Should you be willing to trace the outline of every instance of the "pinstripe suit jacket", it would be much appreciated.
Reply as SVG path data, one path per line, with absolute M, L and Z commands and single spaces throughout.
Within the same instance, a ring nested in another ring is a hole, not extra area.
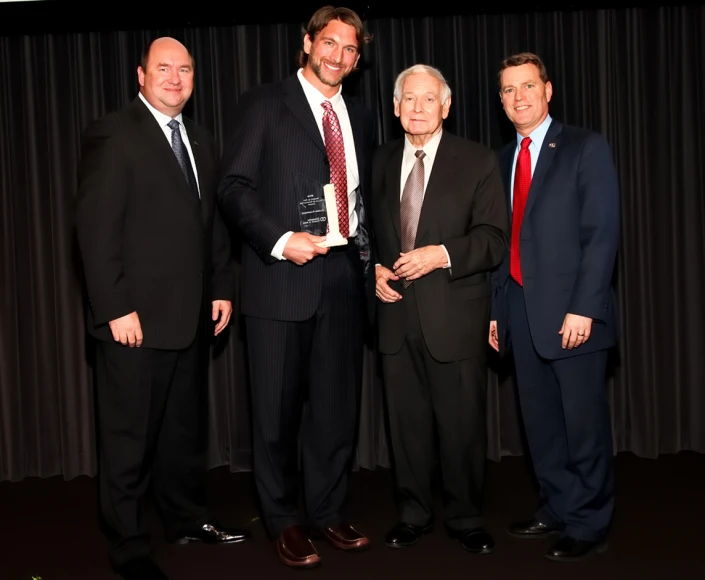
M 323 185 L 330 182 L 330 169 L 324 143 L 314 117 L 297 76 L 293 75 L 284 80 L 260 86 L 244 94 L 238 103 L 232 137 L 223 155 L 222 176 L 218 197 L 222 214 L 229 223 L 235 225 L 243 237 L 241 310 L 244 315 L 278 320 L 297 321 L 308 319 L 314 314 L 320 298 L 324 259 L 317 258 L 301 267 L 287 260 L 281 261 L 270 255 L 274 245 L 286 231 L 300 231 L 299 202 L 309 193 L 321 195 Z M 374 136 L 374 124 L 371 112 L 353 99 L 344 96 L 353 132 L 360 180 L 357 205 L 360 227 L 358 238 L 365 271 L 369 274 L 370 249 L 366 208 L 369 204 L 371 156 Z M 369 296 L 374 296 L 374 276 L 366 275 Z

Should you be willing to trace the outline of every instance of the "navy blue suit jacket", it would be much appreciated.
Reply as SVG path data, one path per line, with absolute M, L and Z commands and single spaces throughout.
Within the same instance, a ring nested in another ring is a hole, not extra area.
M 520 252 L 524 295 L 532 341 L 539 355 L 547 359 L 556 359 L 584 354 L 608 348 L 615 344 L 618 336 L 618 320 L 615 297 L 611 284 L 618 245 L 620 216 L 618 179 L 609 146 L 605 138 L 597 133 L 563 124 L 553 119 L 544 140 L 532 179 L 520 235 Z M 492 276 L 492 319 L 497 321 L 501 356 L 511 348 L 511 332 L 507 320 L 506 291 L 509 278 L 509 253 Z M 560 331 L 567 312 L 593 318 L 591 335 L 588 341 L 577 349 L 562 349 Z M 512 169 L 516 144 L 514 140 L 500 151 L 500 164 L 509 206 Z

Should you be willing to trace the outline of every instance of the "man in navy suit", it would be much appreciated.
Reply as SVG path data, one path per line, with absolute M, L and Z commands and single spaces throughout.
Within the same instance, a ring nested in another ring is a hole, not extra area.
M 606 549 L 605 539 L 612 519 L 614 500 L 613 450 L 609 403 L 605 383 L 608 350 L 616 344 L 618 321 L 611 282 L 619 238 L 619 196 L 617 176 L 608 143 L 600 134 L 559 123 L 549 115 L 552 86 L 540 57 L 524 52 L 503 60 L 499 73 L 500 96 L 505 112 L 516 128 L 517 138 L 500 152 L 500 162 L 512 216 L 510 252 L 493 277 L 493 305 L 489 336 L 490 345 L 502 355 L 512 348 L 521 410 L 540 495 L 540 507 L 532 519 L 510 526 L 509 535 L 525 539 L 561 535 L 545 555 L 556 561 L 580 560 Z
M 374 277 L 370 275 L 369 227 L 366 213 L 374 130 L 372 111 L 342 93 L 342 81 L 356 68 L 362 45 L 370 40 L 358 15 L 350 9 L 325 6 L 313 15 L 305 31 L 298 72 L 281 81 L 258 87 L 242 96 L 238 105 L 234 132 L 224 158 L 219 200 L 224 216 L 243 236 L 241 309 L 246 322 L 253 415 L 253 470 L 266 529 L 274 539 L 278 558 L 287 566 L 298 568 L 316 567 L 321 560 L 309 536 L 309 525 L 338 549 L 349 551 L 367 548 L 369 540 L 347 523 L 343 512 L 347 488 L 347 474 L 354 446 L 361 379 L 365 314 L 365 278 L 370 303 L 374 304 Z M 334 184 L 337 201 L 325 208 L 336 212 L 344 245 L 325 247 L 326 223 L 320 221 L 325 184 Z M 304 496 L 304 515 L 298 510 L 299 497 Z

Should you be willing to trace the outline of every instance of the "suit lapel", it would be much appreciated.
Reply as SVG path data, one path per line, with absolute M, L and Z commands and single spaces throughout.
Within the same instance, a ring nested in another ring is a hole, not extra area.
M 553 160 L 557 149 L 560 145 L 559 139 L 562 128 L 561 124 L 554 120 L 550 124 L 542 145 L 539 156 L 533 175 L 524 213 L 525 218 L 531 212 L 537 196 L 543 190 L 543 183 Z
M 453 191 L 450 181 L 453 176 L 452 167 L 456 152 L 452 142 L 452 135 L 444 130 L 439 144 L 431 173 L 425 193 L 417 230 L 415 247 L 420 247 L 424 235 L 434 221 L 433 217 L 436 213 L 445 192 Z
M 296 75 L 284 80 L 284 85 L 285 93 L 284 100 L 286 104 L 290 109 L 295 117 L 300 123 L 319 148 L 325 153 L 325 146 L 312 111 L 304 92 Z
M 404 145 L 406 137 L 403 137 L 397 144 L 390 154 L 388 162 L 386 166 L 385 180 L 387 200 L 392 221 L 399 240 L 401 240 L 400 209 L 400 190 L 401 169 Z
M 210 181 L 211 177 L 210 164 L 206 152 L 197 139 L 197 131 L 190 119 L 183 118 L 195 164 L 197 171 L 197 178 L 200 194 L 202 220 L 205 226 L 210 210 L 210 207 L 213 201 L 208 193 L 212 190 Z

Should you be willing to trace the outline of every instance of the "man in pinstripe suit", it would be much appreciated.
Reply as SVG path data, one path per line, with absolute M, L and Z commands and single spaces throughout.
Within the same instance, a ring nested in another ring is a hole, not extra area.
M 291 567 L 306 568 L 318 565 L 321 559 L 309 537 L 315 531 L 340 550 L 366 549 L 369 540 L 348 524 L 343 512 L 347 486 L 347 474 L 354 444 L 361 376 L 367 274 L 370 257 L 366 212 L 374 122 L 370 111 L 341 93 L 342 81 L 356 68 L 362 45 L 371 40 L 357 14 L 349 9 L 325 6 L 312 15 L 304 36 L 298 72 L 285 80 L 259 87 L 242 96 L 237 108 L 235 128 L 224 156 L 219 201 L 224 216 L 243 236 L 241 309 L 246 322 L 253 414 L 253 470 L 265 524 L 281 561 Z M 338 218 L 348 226 L 348 244 L 331 248 L 318 246 L 326 237 L 302 230 L 301 201 L 322 197 L 324 185 L 336 180 L 333 174 L 336 167 L 346 183 Z M 328 137 L 324 112 L 333 107 L 344 146 L 344 164 L 338 165 L 329 150 L 333 139 Z M 299 513 L 298 498 L 303 494 L 305 515 Z M 369 297 L 373 298 L 373 285 L 369 283 Z

